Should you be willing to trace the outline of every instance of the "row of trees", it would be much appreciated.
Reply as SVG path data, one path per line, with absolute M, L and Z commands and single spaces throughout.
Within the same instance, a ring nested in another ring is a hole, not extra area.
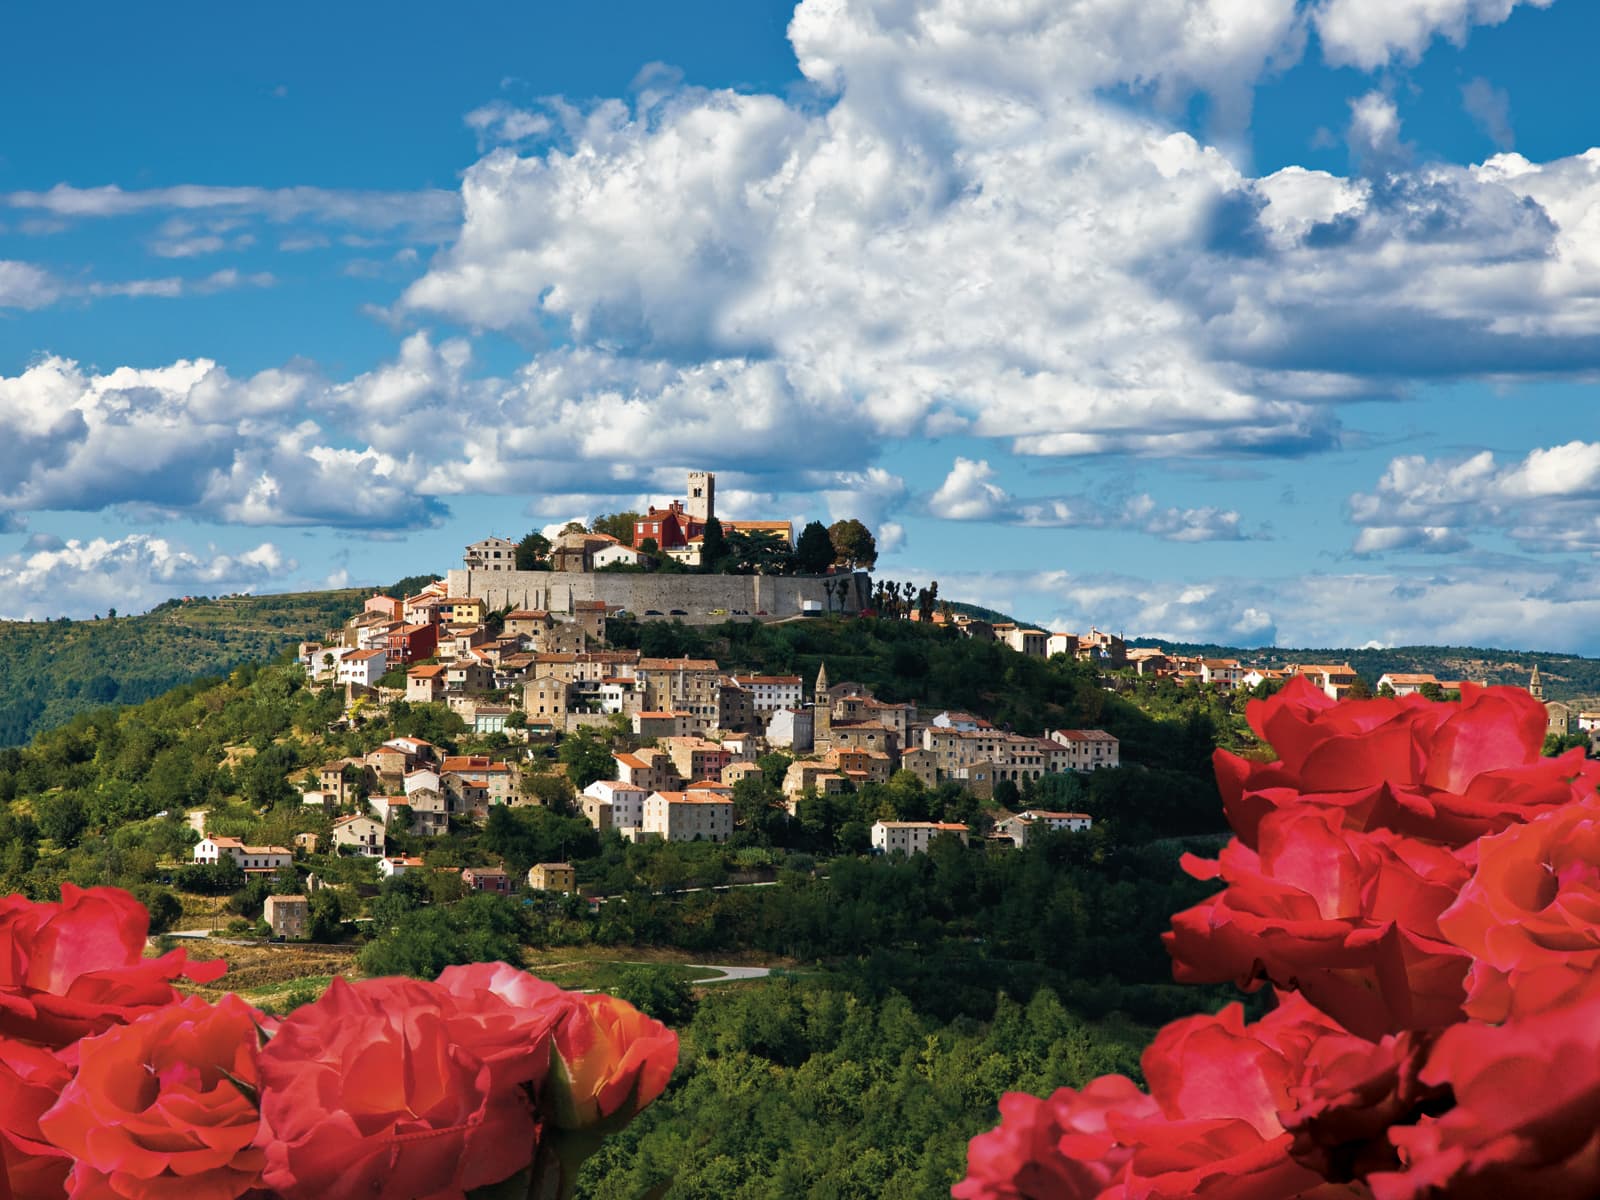
M 761 531 L 727 530 L 715 516 L 705 523 L 699 572 L 713 574 L 820 575 L 834 569 L 869 570 L 877 563 L 876 541 L 870 530 L 860 521 L 853 518 L 836 521 L 829 527 L 816 520 L 807 524 L 792 548 L 780 535 Z M 590 532 L 609 535 L 625 545 L 633 545 L 635 523 L 643 517 L 637 512 L 625 511 L 598 516 L 586 527 L 578 521 L 569 522 L 562 534 Z M 514 561 L 517 571 L 542 571 L 552 569 L 553 541 L 538 530 L 527 533 L 515 547 Z M 655 560 L 653 569 L 678 570 L 676 562 L 662 552 L 655 538 L 645 538 L 638 549 Z

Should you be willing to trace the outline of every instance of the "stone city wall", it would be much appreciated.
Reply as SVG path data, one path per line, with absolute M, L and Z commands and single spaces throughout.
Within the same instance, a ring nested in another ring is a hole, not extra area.
M 572 612 L 575 601 L 600 600 L 642 617 L 651 609 L 668 618 L 674 608 L 688 614 L 677 618 L 689 624 L 716 624 L 741 608 L 753 616 L 764 610 L 766 621 L 801 615 L 803 601 L 815 601 L 837 612 L 841 606 L 836 594 L 830 603 L 824 577 L 652 574 L 613 572 L 503 572 L 451 569 L 446 577 L 451 595 L 483 599 L 491 610 L 510 608 L 540 609 L 559 614 Z M 850 577 L 854 585 L 842 605 L 847 612 L 858 612 L 870 603 L 871 579 L 865 571 Z M 724 609 L 724 615 L 712 615 L 714 609 Z

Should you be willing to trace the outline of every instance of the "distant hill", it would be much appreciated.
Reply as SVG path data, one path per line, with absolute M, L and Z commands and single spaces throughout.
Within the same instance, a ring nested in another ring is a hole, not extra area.
M 1002 612 L 974 604 L 956 601 L 949 602 L 949 606 L 955 613 L 993 624 L 1001 624 L 1005 623 L 1018 624 L 1016 618 Z
M 197 677 L 224 674 L 243 663 L 267 660 L 298 640 L 319 636 L 358 608 L 366 592 L 360 589 L 308 593 L 170 601 L 142 615 L 83 621 L 0 622 L 0 746 L 23 745 L 37 733 L 60 725 L 77 713 L 98 706 L 144 702 Z
M 1375 649 L 1266 647 L 1253 649 L 1204 643 L 1173 642 L 1160 639 L 1143 638 L 1129 640 L 1129 647 L 1157 647 L 1176 653 L 1237 658 L 1258 664 L 1276 666 L 1291 662 L 1348 663 L 1368 682 L 1375 685 L 1382 674 L 1400 672 L 1432 673 L 1442 680 L 1468 680 L 1482 684 L 1527 687 L 1533 665 L 1538 664 L 1547 699 L 1566 700 L 1600 698 L 1600 659 L 1564 654 L 1474 647 L 1434 646 L 1410 646 Z

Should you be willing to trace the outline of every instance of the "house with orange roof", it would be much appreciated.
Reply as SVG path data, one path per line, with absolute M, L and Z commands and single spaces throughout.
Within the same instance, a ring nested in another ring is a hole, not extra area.
M 725 842 L 732 835 L 734 806 L 730 798 L 707 790 L 654 792 L 645 799 L 642 832 L 647 836 L 655 836 L 667 841 L 696 841 Z
M 1427 684 L 1443 690 L 1445 686 L 1432 673 L 1387 673 L 1378 680 L 1377 689 L 1381 692 L 1387 686 L 1397 698 L 1419 693 Z

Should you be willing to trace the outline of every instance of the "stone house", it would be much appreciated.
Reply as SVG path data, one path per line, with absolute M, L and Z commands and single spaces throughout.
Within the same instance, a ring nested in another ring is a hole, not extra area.
M 527 884 L 531 889 L 570 894 L 576 891 L 575 868 L 569 863 L 541 863 L 529 868 Z
M 272 895 L 267 897 L 264 903 L 263 919 L 272 930 L 273 936 L 288 939 L 301 939 L 309 934 L 309 905 L 307 897 L 302 895 Z

